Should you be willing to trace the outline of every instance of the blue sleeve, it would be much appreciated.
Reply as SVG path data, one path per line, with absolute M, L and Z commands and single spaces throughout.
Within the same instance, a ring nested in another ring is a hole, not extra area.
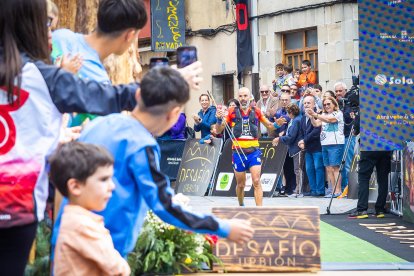
M 287 145 L 293 145 L 293 144 L 296 140 L 297 137 L 299 133 L 299 122 L 298 120 L 294 120 L 294 122 L 292 122 L 292 126 L 289 128 L 289 132 L 284 136 L 280 137 L 281 142 Z
M 210 127 L 212 124 L 216 124 L 217 120 L 215 116 L 215 109 L 213 109 L 207 113 L 202 120 L 202 121 L 199 125 L 200 129 L 205 129 L 209 132 L 210 131 Z
M 134 159 L 130 166 L 136 182 L 148 207 L 159 217 L 164 221 L 183 229 L 201 233 L 208 233 L 215 234 L 221 237 L 227 237 L 230 232 L 230 225 L 225 221 L 218 219 L 211 215 L 195 214 L 172 202 L 173 191 L 170 186 L 168 176 L 164 175 L 159 169 L 158 159 L 153 147 L 146 147 L 134 154 Z
M 102 84 L 92 80 L 86 81 L 80 79 L 68 72 L 52 65 L 48 65 L 38 60 L 35 64 L 42 75 L 47 85 L 53 102 L 61 113 L 69 113 L 73 112 L 84 113 L 90 113 L 98 115 L 106 115 L 112 113 L 117 113 L 123 110 L 132 110 L 136 104 L 135 96 L 137 88 L 139 87 L 137 83 L 126 85 L 122 85 L 114 86 Z

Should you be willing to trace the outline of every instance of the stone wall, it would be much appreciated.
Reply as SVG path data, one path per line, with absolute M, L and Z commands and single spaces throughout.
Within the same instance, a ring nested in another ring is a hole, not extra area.
M 319 82 L 325 90 L 329 89 L 333 90 L 334 83 L 338 81 L 343 81 L 350 87 L 352 83 L 351 74 L 349 66 L 354 64 L 359 72 L 359 53 L 358 49 L 359 45 L 358 32 L 358 7 L 356 3 L 354 4 L 338 4 L 331 6 L 310 9 L 289 13 L 283 13 L 277 16 L 271 17 L 267 17 L 259 19 L 259 71 L 262 83 L 270 84 L 274 78 L 275 65 L 282 60 L 282 33 L 308 28 L 317 28 L 318 42 L 318 54 Z M 285 9 L 320 3 L 325 1 L 284 1 L 288 6 L 281 7 L 281 1 L 259 1 L 259 14 L 269 13 Z

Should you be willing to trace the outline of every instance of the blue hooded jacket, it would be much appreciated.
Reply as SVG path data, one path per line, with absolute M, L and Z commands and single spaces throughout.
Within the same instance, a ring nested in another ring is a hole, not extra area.
M 198 113 L 198 115 L 202 120 L 202 122 L 194 125 L 194 130 L 197 132 L 201 131 L 201 137 L 204 137 L 210 134 L 210 128 L 212 124 L 216 124 L 217 121 L 216 116 L 216 108 L 215 106 L 211 106 L 206 110 L 205 114 L 201 109 Z

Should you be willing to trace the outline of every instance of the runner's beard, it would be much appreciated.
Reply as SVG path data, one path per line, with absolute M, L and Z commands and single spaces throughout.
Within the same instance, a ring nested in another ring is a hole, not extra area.
M 248 108 L 250 104 L 250 100 L 246 101 L 242 100 L 241 102 L 240 100 L 240 104 L 243 109 L 244 109 Z

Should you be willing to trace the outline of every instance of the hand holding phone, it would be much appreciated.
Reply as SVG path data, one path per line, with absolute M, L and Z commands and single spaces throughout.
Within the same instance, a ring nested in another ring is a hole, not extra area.
M 197 61 L 197 51 L 196 47 L 192 46 L 185 46 L 177 48 L 177 66 L 178 68 L 182 68 L 187 66 Z

